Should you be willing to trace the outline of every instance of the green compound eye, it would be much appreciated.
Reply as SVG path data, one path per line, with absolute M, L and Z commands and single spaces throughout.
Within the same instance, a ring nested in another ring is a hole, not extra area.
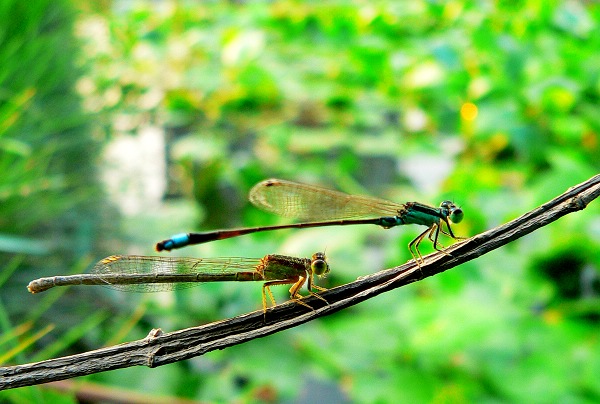
M 330 271 L 325 255 L 322 253 L 317 253 L 313 255 L 311 263 L 311 269 L 314 274 L 320 276 L 326 274 Z
M 453 223 L 458 223 L 462 221 L 464 216 L 462 209 L 458 208 L 454 208 L 456 209 L 452 210 L 450 215 L 449 218 Z

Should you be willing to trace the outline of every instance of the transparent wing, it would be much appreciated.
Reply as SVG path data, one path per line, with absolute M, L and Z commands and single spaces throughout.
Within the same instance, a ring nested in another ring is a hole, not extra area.
M 223 275 L 255 271 L 261 260 L 257 259 L 236 257 L 203 259 L 195 258 L 146 256 L 125 255 L 107 257 L 96 264 L 92 271 L 98 278 L 99 284 L 120 290 L 132 292 L 149 292 L 168 291 L 187 288 L 197 285 L 201 282 L 201 275 Z M 115 277 L 125 277 L 140 282 L 140 279 L 150 275 L 161 276 L 168 282 L 159 283 L 138 283 L 126 284 L 116 283 Z M 190 275 L 198 275 L 199 281 L 189 282 Z
M 256 206 L 261 209 L 281 216 L 313 221 L 351 219 L 366 218 L 397 215 L 404 205 L 395 203 L 381 199 L 365 196 L 356 196 L 316 186 L 297 183 L 289 181 L 276 179 L 269 179 L 259 183 L 252 188 L 249 194 L 249 200 Z

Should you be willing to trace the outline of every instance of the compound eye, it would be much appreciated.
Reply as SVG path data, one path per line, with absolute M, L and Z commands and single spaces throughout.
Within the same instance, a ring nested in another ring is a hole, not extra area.
M 456 208 L 452 210 L 449 216 L 450 221 L 454 223 L 458 223 L 462 221 L 464 216 L 462 209 L 458 208 Z
M 312 269 L 313 273 L 314 274 L 319 276 L 324 275 L 329 272 L 329 263 L 328 265 L 326 260 L 325 262 L 325 257 L 322 258 L 324 259 L 313 259 L 311 263 L 310 264 L 310 268 Z

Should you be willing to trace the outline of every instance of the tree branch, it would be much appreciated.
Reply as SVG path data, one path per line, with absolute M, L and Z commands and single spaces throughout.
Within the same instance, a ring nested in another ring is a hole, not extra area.
M 0 368 L 0 390 L 43 383 L 121 368 L 140 365 L 154 367 L 191 358 L 217 349 L 221 349 L 280 331 L 338 311 L 385 292 L 442 272 L 487 253 L 536 230 L 567 214 L 584 209 L 589 203 L 600 195 L 600 175 L 596 175 L 587 181 L 571 188 L 558 197 L 510 222 L 455 244 L 446 250 L 451 256 L 441 253 L 435 253 L 427 256 L 420 269 L 413 261 L 400 266 L 360 278 L 354 282 L 331 289 L 321 294 L 329 304 L 313 297 L 302 299 L 313 308 L 313 312 L 302 305 L 291 302 L 276 306 L 263 315 L 261 310 L 225 320 L 168 333 L 154 330 L 144 339 L 74 355 L 28 364 Z

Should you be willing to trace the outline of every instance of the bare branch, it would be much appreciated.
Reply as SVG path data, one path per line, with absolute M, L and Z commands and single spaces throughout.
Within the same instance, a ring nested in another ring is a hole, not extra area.
M 274 307 L 264 315 L 261 310 L 218 322 L 168 333 L 162 333 L 155 329 L 144 339 L 70 356 L 34 363 L 0 368 L 0 390 L 43 383 L 121 368 L 140 365 L 153 367 L 191 358 L 217 349 L 221 349 L 275 333 L 356 304 L 379 294 L 442 272 L 487 253 L 536 230 L 567 214 L 584 209 L 589 203 L 600 195 L 600 175 L 596 175 L 587 181 L 571 188 L 556 198 L 508 223 L 455 244 L 446 250 L 451 256 L 441 253 L 429 254 L 419 269 L 414 262 L 366 276 L 354 282 L 331 289 L 321 294 L 329 304 L 311 296 L 303 300 L 315 310 L 309 310 L 305 306 L 291 302 Z

